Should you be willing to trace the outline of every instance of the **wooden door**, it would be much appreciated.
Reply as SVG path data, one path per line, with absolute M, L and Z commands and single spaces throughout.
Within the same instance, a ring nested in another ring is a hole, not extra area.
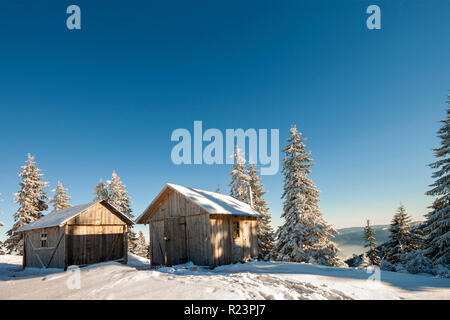
M 168 218 L 164 220 L 164 239 L 165 255 L 166 265 L 175 265 L 185 263 L 187 262 L 186 229 L 186 224 L 185 217 L 180 217 L 176 218 Z
M 150 221 L 150 234 L 151 256 L 151 265 L 165 265 L 166 263 L 165 258 L 166 254 L 165 254 L 164 231 L 164 221 Z
M 67 238 L 68 241 L 67 252 L 68 265 L 84 265 L 119 259 L 123 258 L 125 254 L 124 247 L 124 226 L 69 226 Z

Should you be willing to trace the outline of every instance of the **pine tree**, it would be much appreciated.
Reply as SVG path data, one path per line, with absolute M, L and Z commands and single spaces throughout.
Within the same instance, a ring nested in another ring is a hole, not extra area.
M 271 257 L 276 260 L 299 262 L 312 262 L 324 265 L 336 266 L 342 263 L 337 256 L 338 249 L 330 239 L 338 233 L 326 223 L 319 208 L 318 199 L 319 192 L 312 181 L 307 176 L 311 172 L 312 160 L 304 145 L 305 140 L 293 125 L 290 131 L 291 135 L 288 139 L 288 145 L 282 151 L 286 153 L 283 160 L 284 190 L 282 197 L 285 200 L 282 217 L 286 220 L 277 233 L 278 239 L 271 253 Z
M 53 199 L 49 202 L 53 204 L 53 206 L 55 211 L 60 210 L 71 207 L 70 203 L 69 205 L 70 196 L 67 195 L 67 189 L 63 187 L 62 183 L 59 180 L 56 188 L 51 191 L 55 193 Z
M 146 243 L 144 235 L 142 231 L 139 231 L 137 238 L 136 245 L 134 249 L 136 254 L 139 256 L 146 258 L 149 258 L 149 249 Z
M 450 269 L 450 176 L 450 108 L 447 108 L 447 116 L 445 120 L 441 120 L 442 126 L 438 131 L 438 136 L 441 140 L 441 147 L 434 149 L 435 157 L 440 159 L 430 165 L 431 168 L 436 169 L 432 176 L 436 181 L 429 186 L 433 188 L 425 194 L 436 197 L 431 209 L 433 210 L 426 215 L 427 221 L 427 227 L 425 228 L 427 244 L 426 253 L 431 259 L 434 266 L 442 265 Z M 446 102 L 450 104 L 450 93 Z
M 107 188 L 104 183 L 102 179 L 100 179 L 99 183 L 94 187 L 94 191 L 93 192 L 95 196 L 93 200 L 93 201 L 97 202 L 98 201 L 107 200 L 108 198 L 108 192 Z
M 107 199 L 109 203 L 121 212 L 125 214 L 130 218 L 135 217 L 130 213 L 132 212 L 130 199 L 126 190 L 126 186 L 122 182 L 119 176 L 118 176 L 115 171 L 112 174 L 112 179 L 107 181 L 107 189 L 108 197 Z
M 133 231 L 132 232 L 132 228 L 129 228 L 128 231 L 127 244 L 128 242 L 128 252 L 135 254 L 137 254 L 136 248 L 137 248 L 138 239 L 138 235 Z
M 134 217 L 131 213 L 132 211 L 130 198 L 126 190 L 126 186 L 122 182 L 119 176 L 113 171 L 111 180 L 107 180 L 107 186 L 106 184 L 108 197 L 107 200 L 109 204 L 110 204 L 121 212 L 126 215 L 131 219 Z M 137 235 L 131 226 L 128 230 L 128 249 L 130 253 L 136 254 L 135 250 L 137 241 L 138 240 Z
M 217 193 L 221 193 L 220 186 L 218 183 L 216 190 L 214 191 Z
M 263 196 L 266 192 L 263 188 L 261 181 L 256 165 L 252 163 L 250 164 L 248 169 L 249 183 L 251 189 L 252 195 L 253 209 L 262 215 L 262 217 L 258 218 L 256 228 L 258 240 L 259 253 L 259 257 L 263 259 L 270 253 L 274 245 L 274 232 L 272 226 L 270 225 L 271 221 L 271 216 L 268 212 L 267 203 L 263 198 Z
M 410 246 L 411 250 L 421 250 L 425 248 L 425 237 L 424 237 L 422 229 L 421 229 L 418 227 L 417 227 L 413 230 L 412 230 L 410 234 L 411 234 Z
M 230 190 L 230 195 L 234 198 L 248 204 L 250 203 L 249 194 L 249 178 L 246 171 L 245 166 L 246 161 L 238 147 L 236 147 L 235 152 L 233 156 L 234 160 L 234 164 L 232 166 L 232 170 L 230 174 L 231 176 L 231 181 L 229 185 L 231 189 Z
M 364 247 L 368 247 L 369 249 L 368 254 L 368 258 L 369 258 L 372 265 L 378 265 L 380 264 L 380 260 L 379 253 L 377 249 L 377 245 L 375 242 L 375 234 L 373 229 L 370 224 L 370 220 L 367 220 L 367 224 L 365 228 L 364 227 L 365 235 L 365 243 Z
M 405 207 L 401 204 L 394 216 L 390 226 L 390 236 L 389 247 L 388 260 L 394 264 L 404 262 L 404 258 L 405 254 L 411 251 L 411 240 L 410 223 L 411 219 L 407 214 Z
M 25 166 L 22 166 L 19 176 L 23 180 L 19 183 L 20 191 L 14 194 L 16 196 L 15 203 L 18 203 L 20 206 L 17 212 L 13 215 L 15 222 L 12 228 L 6 233 L 9 237 L 5 242 L 6 250 L 10 253 L 17 252 L 22 253 L 23 245 L 20 234 L 13 234 L 16 230 L 38 219 L 44 214 L 41 213 L 49 208 L 45 200 L 49 200 L 44 191 L 48 186 L 47 182 L 42 181 L 42 175 L 36 166 L 34 161 L 34 157 L 28 154 L 28 158 Z

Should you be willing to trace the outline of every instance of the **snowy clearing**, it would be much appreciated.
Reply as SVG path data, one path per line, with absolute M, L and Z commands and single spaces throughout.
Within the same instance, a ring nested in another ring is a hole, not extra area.
M 80 289 L 68 289 L 68 283 L 72 283 L 75 273 L 65 272 L 60 269 L 49 269 L 45 270 L 29 268 L 21 270 L 22 256 L 0 255 L 0 299 L 446 299 L 450 299 L 450 279 L 438 278 L 428 275 L 418 275 L 381 271 L 381 281 L 366 280 L 372 275 L 363 270 L 324 267 L 307 264 L 276 262 L 253 262 L 223 266 L 211 270 L 190 264 L 156 269 L 149 269 L 148 260 L 131 255 L 127 266 L 116 262 L 108 262 L 80 268 Z

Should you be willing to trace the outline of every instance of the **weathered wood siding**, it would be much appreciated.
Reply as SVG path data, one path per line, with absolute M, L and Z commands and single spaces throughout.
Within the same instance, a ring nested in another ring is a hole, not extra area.
M 188 262 L 187 248 L 186 227 L 186 222 L 185 217 L 178 217 L 176 218 L 168 218 L 164 220 L 164 231 L 167 260 L 167 264 L 170 265 L 182 264 Z
M 233 240 L 233 255 L 233 262 L 245 261 L 249 260 L 258 256 L 258 249 L 256 229 L 256 218 L 247 217 L 239 216 L 234 216 L 232 222 L 238 222 L 240 231 L 239 237 Z M 233 229 L 231 229 L 231 234 L 233 237 Z
M 27 267 L 42 268 L 46 267 L 53 268 L 65 268 L 64 258 L 65 236 L 64 228 L 54 227 L 53 228 L 49 228 L 27 231 L 29 232 L 24 232 L 24 245 L 25 249 L 24 252 L 24 266 Z M 47 233 L 47 247 L 41 247 L 41 233 Z
M 215 266 L 230 264 L 233 262 L 233 224 L 232 226 L 233 217 L 229 215 L 211 215 L 210 219 L 211 229 L 212 258 L 213 259 L 212 264 Z
M 67 261 L 68 265 L 81 265 L 97 263 L 116 259 L 125 258 L 126 251 L 124 249 L 125 233 L 126 235 L 125 226 L 107 226 L 75 225 L 69 225 L 67 237 L 68 244 Z
M 93 206 L 67 222 L 68 225 L 125 225 L 127 224 L 114 213 L 101 203 L 98 203 Z
M 82 265 L 120 259 L 122 258 L 127 259 L 126 241 L 127 225 L 123 220 L 106 206 L 101 203 L 97 203 L 82 213 L 67 222 L 67 234 L 66 261 L 67 265 Z
M 257 246 L 256 221 L 251 219 L 250 219 L 241 219 L 241 222 L 243 231 L 241 235 L 242 239 L 242 245 L 243 261 L 247 261 L 254 257 L 257 257 L 258 253 Z
M 191 261 L 198 265 L 215 266 L 248 260 L 253 257 L 257 257 L 256 218 L 240 216 L 234 216 L 223 214 L 211 215 L 202 208 L 189 200 L 183 195 L 173 190 L 167 190 L 153 207 L 151 215 L 148 219 L 151 243 L 150 254 L 152 265 L 177 264 Z M 233 221 L 240 221 L 240 238 L 233 240 Z
M 205 266 L 209 266 L 213 264 L 212 258 L 211 235 L 211 230 L 210 223 L 209 214 L 201 214 L 197 215 L 193 215 L 186 217 L 186 225 L 187 247 L 188 260 L 193 262 L 195 264 Z
M 151 263 L 154 265 L 183 263 L 189 261 L 199 265 L 211 265 L 212 261 L 211 256 L 209 214 L 205 212 L 202 208 L 190 202 L 182 195 L 172 190 L 170 190 L 162 196 L 149 220 L 149 225 L 151 244 Z
M 150 221 L 149 227 L 150 241 L 150 259 L 152 265 L 165 265 L 164 232 L 164 220 L 160 220 L 158 221 Z

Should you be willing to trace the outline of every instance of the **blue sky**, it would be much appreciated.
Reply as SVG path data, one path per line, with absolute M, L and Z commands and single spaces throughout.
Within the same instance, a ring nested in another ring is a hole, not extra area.
M 202 120 L 204 128 L 280 129 L 280 146 L 284 145 L 292 123 L 308 138 L 307 145 L 316 164 L 311 177 L 321 191 L 321 207 L 327 220 L 337 228 L 362 225 L 368 217 L 376 224 L 388 223 L 401 201 L 415 220 L 422 219 L 432 199 L 423 195 L 431 181 L 431 171 L 426 165 L 433 160 L 432 149 L 439 144 L 435 134 L 444 115 L 450 80 L 450 2 L 446 1 L 186 1 L 75 1 L 8 2 L 0 5 L 0 134 L 1 142 L 0 165 L 1 221 L 7 225 L 0 230 L 0 238 L 13 223 L 12 215 L 17 208 L 12 194 L 18 190 L 18 173 L 30 151 L 53 189 L 59 179 L 69 190 L 74 205 L 92 200 L 92 189 L 100 178 L 107 180 L 115 169 L 129 189 L 135 215 L 141 213 L 167 181 L 213 191 L 219 183 L 225 192 L 229 179 L 227 165 L 173 165 L 170 158 L 172 131 L 179 127 L 193 130 L 193 120 Z M 262 177 L 275 226 L 282 223 L 282 178 L 280 174 Z M 66 7 L 71 4 L 79 5 L 82 12 L 82 29 L 71 31 L 66 28 Z M 372 3 L 381 7 L 381 30 L 367 30 L 365 10 Z

